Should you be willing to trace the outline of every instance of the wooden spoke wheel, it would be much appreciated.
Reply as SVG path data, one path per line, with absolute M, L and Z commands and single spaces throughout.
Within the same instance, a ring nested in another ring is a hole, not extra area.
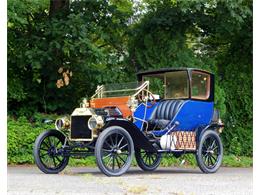
M 221 165 L 223 156 L 223 146 L 221 140 L 219 136 L 216 131 L 211 130 L 207 130 L 202 134 L 196 156 L 196 158 L 199 168 L 205 173 L 213 173 L 217 171 Z
M 65 136 L 60 132 L 56 130 L 48 130 L 39 135 L 35 142 L 34 149 L 33 153 L 36 164 L 41 171 L 45 173 L 48 173 L 53 174 L 58 173 L 64 169 L 67 165 L 69 160 L 69 157 L 64 157 L 62 151 L 62 147 L 65 141 Z
M 109 127 L 102 132 L 98 138 L 97 141 L 95 148 L 95 152 L 96 160 L 98 166 L 101 171 L 108 176 L 119 176 L 125 173 L 129 168 L 130 167 L 134 150 L 133 142 L 131 137 L 127 131 L 121 127 L 117 126 L 111 126 L 113 127 Z
M 160 153 L 149 152 L 142 149 L 136 149 L 135 151 L 135 155 L 137 163 L 140 168 L 145 171 L 154 171 L 160 164 L 162 157 Z

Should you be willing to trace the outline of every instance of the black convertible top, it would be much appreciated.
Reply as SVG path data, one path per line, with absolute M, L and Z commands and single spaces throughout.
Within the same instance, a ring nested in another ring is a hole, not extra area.
M 194 70 L 197 71 L 204 72 L 209 74 L 213 74 L 212 73 L 205 70 L 200 69 L 196 68 L 186 68 L 182 67 L 184 68 L 163 68 L 154 70 L 142 71 L 137 73 L 137 77 L 139 77 L 143 75 L 156 74 L 164 73 L 168 72 L 172 72 L 177 71 L 184 70 L 189 72 Z

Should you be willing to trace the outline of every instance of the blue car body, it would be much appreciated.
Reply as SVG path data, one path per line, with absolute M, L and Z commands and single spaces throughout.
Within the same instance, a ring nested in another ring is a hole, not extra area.
M 198 128 L 202 126 L 206 126 L 209 125 L 212 119 L 214 110 L 214 103 L 212 102 L 207 102 L 192 100 L 185 100 L 182 106 L 166 128 L 162 130 L 154 130 L 153 133 L 157 136 L 161 136 L 165 134 L 175 123 L 176 121 L 180 124 L 173 129 L 173 130 L 180 131 L 193 131 Z M 147 108 L 143 105 L 145 104 L 140 104 L 134 113 L 134 117 L 140 119 L 147 121 L 148 121 L 151 116 L 152 113 L 160 103 L 161 102 L 157 102 L 154 106 L 150 108 L 145 109 Z M 143 130 L 142 127 L 143 122 L 141 120 L 137 120 L 133 123 L 140 129 Z

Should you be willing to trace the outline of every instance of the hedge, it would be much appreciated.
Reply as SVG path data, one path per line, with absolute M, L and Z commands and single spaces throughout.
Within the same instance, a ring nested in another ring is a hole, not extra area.
M 8 154 L 8 164 L 34 164 L 33 153 L 33 145 L 37 136 L 44 130 L 54 128 L 54 124 L 48 124 L 42 123 L 42 118 L 49 118 L 53 119 L 57 117 L 50 115 L 35 114 L 34 117 L 29 120 L 25 117 L 20 117 L 16 119 L 12 117 L 8 117 L 8 148 L 7 146 Z M 248 157 L 233 155 L 229 153 L 225 152 L 223 164 L 225 166 L 252 166 L 252 158 Z M 177 166 L 181 164 L 185 161 L 184 165 L 187 165 L 195 167 L 196 163 L 194 155 L 185 155 L 182 157 L 177 159 L 172 157 L 171 155 L 164 155 L 167 157 L 162 160 L 161 166 L 170 166 L 172 165 Z M 88 158 L 77 160 L 79 159 L 70 159 L 69 165 L 76 166 L 74 165 L 87 166 L 95 166 L 95 157 L 88 157 Z M 241 149 L 238 143 L 234 145 L 234 150 L 239 150 Z M 132 165 L 136 165 L 135 160 Z M 225 149 L 226 152 L 230 150 Z

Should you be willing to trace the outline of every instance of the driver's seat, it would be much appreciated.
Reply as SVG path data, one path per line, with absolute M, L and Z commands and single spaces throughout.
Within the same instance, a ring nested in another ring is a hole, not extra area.
M 166 128 L 166 127 L 174 118 L 180 109 L 184 102 L 184 100 L 165 100 L 160 102 L 159 103 L 159 104 L 153 111 L 149 120 L 148 121 L 148 126 L 147 130 L 154 130 L 154 129 L 158 130 Z

